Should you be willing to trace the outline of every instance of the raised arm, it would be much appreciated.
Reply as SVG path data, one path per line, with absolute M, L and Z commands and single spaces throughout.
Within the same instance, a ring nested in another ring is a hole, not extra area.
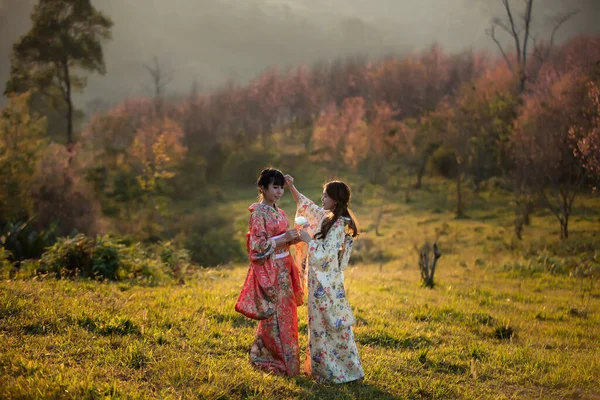
M 299 192 L 295 187 L 294 184 L 294 179 L 291 175 L 287 174 L 285 175 L 284 176 L 285 182 L 296 203 L 298 203 L 301 194 Z
M 285 175 L 286 185 L 290 190 L 295 201 L 296 201 L 297 207 L 296 216 L 300 215 L 305 216 L 308 220 L 309 224 L 313 229 L 317 229 L 317 223 L 325 216 L 327 212 L 297 190 L 294 185 L 294 178 L 289 175 Z

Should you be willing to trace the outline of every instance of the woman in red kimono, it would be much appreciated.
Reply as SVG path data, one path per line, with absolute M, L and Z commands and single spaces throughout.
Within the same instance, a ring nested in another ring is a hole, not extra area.
M 298 270 L 289 252 L 289 245 L 299 242 L 297 229 L 288 229 L 288 220 L 285 212 L 276 205 L 284 192 L 284 176 L 279 170 L 269 168 L 262 171 L 257 183 L 260 201 L 251 205 L 248 209 L 251 213 L 247 238 L 247 247 L 251 265 L 262 293 L 273 306 L 275 312 L 269 318 L 260 320 L 254 341 L 249 354 L 252 365 L 262 370 L 281 375 L 297 375 L 299 371 L 299 356 L 297 306 L 302 304 L 303 294 Z M 239 298 L 244 298 L 244 292 L 249 289 L 245 285 Z M 253 301 L 249 296 L 246 301 Z

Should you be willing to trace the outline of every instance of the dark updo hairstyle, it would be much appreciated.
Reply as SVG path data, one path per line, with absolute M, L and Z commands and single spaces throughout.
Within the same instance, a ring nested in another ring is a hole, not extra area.
M 340 217 L 345 217 L 349 219 L 348 227 L 352 237 L 356 237 L 359 233 L 356 218 L 348 207 L 351 199 L 351 192 L 349 186 L 345 183 L 341 181 L 330 181 L 323 186 L 328 196 L 336 202 L 335 208 L 331 212 L 328 217 L 324 219 L 319 231 L 315 236 L 316 239 L 324 239 L 331 228 Z
M 256 184 L 259 190 L 259 195 L 258 197 L 259 201 L 263 201 L 263 196 L 260 190 L 262 188 L 266 191 L 271 184 L 278 185 L 283 187 L 285 185 L 285 181 L 283 173 L 279 170 L 274 168 L 269 167 L 262 170 Z

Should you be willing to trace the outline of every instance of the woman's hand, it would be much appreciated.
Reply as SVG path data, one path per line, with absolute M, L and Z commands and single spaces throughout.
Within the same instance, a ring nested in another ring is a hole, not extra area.
M 287 174 L 284 175 L 285 185 L 290 191 L 291 195 L 297 203 L 299 200 L 300 194 L 294 185 L 294 179 L 291 175 Z
M 290 245 L 295 245 L 301 242 L 302 240 L 301 241 L 300 237 L 299 237 L 294 240 L 288 243 Z
M 289 230 L 288 230 L 285 235 L 284 238 L 286 241 L 286 243 L 295 242 L 299 239 L 299 235 L 298 231 L 294 228 Z
M 294 179 L 291 175 L 287 174 L 285 176 L 284 174 L 284 179 L 287 186 L 290 187 L 294 185 Z
M 308 233 L 307 231 L 301 230 L 299 234 L 299 236 L 300 240 L 305 241 L 303 242 L 309 243 L 312 239 Z

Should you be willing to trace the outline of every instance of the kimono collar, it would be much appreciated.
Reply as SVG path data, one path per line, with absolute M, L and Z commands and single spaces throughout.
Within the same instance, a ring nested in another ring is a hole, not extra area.
M 279 211 L 279 208 L 277 207 L 272 207 L 263 203 L 259 202 L 256 202 L 249 206 L 248 209 L 250 213 L 254 212 L 257 208 L 262 207 L 266 207 L 271 210 Z

